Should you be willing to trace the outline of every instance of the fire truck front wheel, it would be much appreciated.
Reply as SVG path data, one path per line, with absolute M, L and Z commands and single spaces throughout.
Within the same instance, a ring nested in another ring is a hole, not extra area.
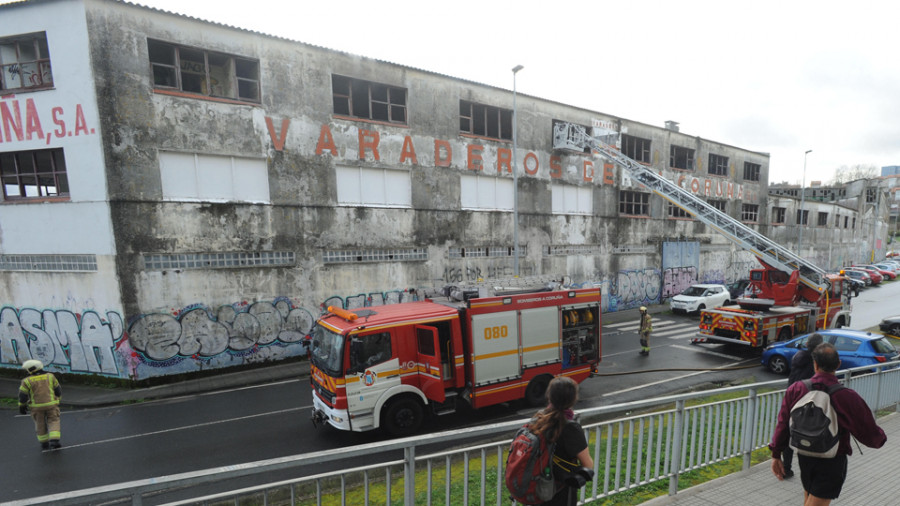
M 552 376 L 546 375 L 542 375 L 534 378 L 530 381 L 526 389 L 524 399 L 529 406 L 535 407 L 547 405 L 546 391 Z
M 383 410 L 381 417 L 381 425 L 388 434 L 394 437 L 403 437 L 412 435 L 418 431 L 422 424 L 424 415 L 424 411 L 421 403 L 417 400 L 411 397 L 400 397 L 389 402 Z

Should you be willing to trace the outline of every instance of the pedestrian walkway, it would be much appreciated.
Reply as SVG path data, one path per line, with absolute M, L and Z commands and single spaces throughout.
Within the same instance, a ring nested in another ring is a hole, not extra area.
M 674 496 L 659 497 L 643 504 L 646 506 L 676 505 L 681 506 L 719 506 L 736 505 L 794 506 L 803 504 L 803 490 L 795 457 L 793 478 L 780 481 L 772 474 L 770 461 L 766 461 L 741 472 L 732 474 L 679 492 Z M 861 445 L 862 452 L 853 444 L 853 453 L 848 460 L 848 475 L 840 496 L 831 504 L 864 505 L 885 505 L 898 503 L 896 484 L 897 469 L 896 464 L 900 459 L 900 414 L 894 413 L 877 420 L 888 436 L 887 443 L 880 449 L 871 449 Z

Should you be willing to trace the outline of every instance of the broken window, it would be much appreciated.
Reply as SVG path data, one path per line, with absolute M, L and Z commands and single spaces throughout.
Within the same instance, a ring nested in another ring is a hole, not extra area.
M 784 224 L 786 217 L 786 207 L 772 207 L 772 224 Z
M 741 221 L 748 222 L 757 222 L 759 215 L 759 206 L 756 204 L 742 204 L 741 215 Z
M 849 216 L 845 216 L 844 219 L 844 223 L 843 228 L 846 229 L 848 228 L 849 218 Z
M 619 214 L 623 215 L 638 216 L 650 216 L 649 203 L 649 193 L 632 191 L 619 190 Z
M 19 35 L 0 39 L 0 89 L 5 93 L 53 87 L 53 81 L 48 46 L 45 32 L 35 34 Z
M 808 223 L 808 214 L 809 212 L 805 210 L 797 210 L 796 223 L 799 225 L 807 225 Z
M 23 151 L 0 153 L 0 178 L 2 182 L 4 199 L 8 200 L 68 196 L 69 192 L 64 154 L 62 149 L 47 149 L 44 150 Z
M 760 179 L 761 165 L 756 163 L 744 162 L 744 174 L 743 179 L 746 181 L 759 181 Z
M 711 175 L 728 176 L 728 157 L 723 156 L 710 153 L 709 156 L 709 162 L 708 173 Z
M 675 145 L 670 145 L 670 159 L 669 164 L 671 168 L 685 170 L 694 170 L 694 151 L 695 150 Z
M 867 188 L 866 191 L 866 202 L 869 203 L 873 203 L 877 201 L 877 189 L 875 188 Z
M 552 124 L 551 137 L 555 134 L 558 123 L 566 123 L 576 125 L 582 127 L 589 135 L 593 136 L 601 133 L 601 135 L 598 139 L 602 142 L 614 146 L 616 145 L 616 136 L 604 135 L 596 129 L 596 130 L 588 126 L 570 122 L 553 119 Z M 585 146 L 582 152 L 587 154 L 591 153 L 591 146 Z M 554 142 L 551 138 L 551 145 Z
M 374 82 L 337 75 L 332 75 L 333 106 L 335 115 L 351 116 L 357 118 L 401 124 L 407 124 L 407 89 Z
M 148 51 L 154 86 L 158 88 L 169 88 L 208 96 L 256 102 L 260 102 L 259 61 L 226 54 L 186 47 L 148 39 Z
M 679 207 L 675 205 L 670 202 L 667 202 L 667 211 L 668 217 L 673 218 L 691 218 L 691 214 Z
M 823 227 L 827 226 L 828 220 L 828 213 L 826 212 L 820 212 L 818 213 L 817 222 L 817 226 L 822 227 Z
M 494 139 L 507 140 L 512 140 L 512 110 L 460 100 L 460 132 Z
M 650 147 L 651 143 L 650 139 L 645 139 L 624 134 L 622 134 L 621 137 L 622 153 L 636 161 L 644 163 L 651 163 Z

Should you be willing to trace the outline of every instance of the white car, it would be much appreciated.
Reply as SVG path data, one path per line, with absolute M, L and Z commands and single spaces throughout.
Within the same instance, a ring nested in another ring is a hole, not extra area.
M 670 308 L 673 312 L 680 313 L 693 313 L 698 312 L 704 309 L 727 305 L 731 302 L 729 290 L 724 285 L 716 284 L 695 284 L 686 289 L 680 294 L 673 297 L 670 302 Z

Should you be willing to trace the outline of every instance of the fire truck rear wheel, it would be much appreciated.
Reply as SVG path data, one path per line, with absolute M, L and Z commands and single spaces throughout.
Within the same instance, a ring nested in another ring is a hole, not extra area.
M 418 431 L 422 424 L 424 415 L 424 411 L 421 403 L 414 399 L 409 397 L 401 397 L 390 402 L 382 412 L 382 416 L 381 425 L 388 434 L 394 437 L 403 437 L 412 435 Z
M 547 403 L 546 396 L 546 391 L 550 381 L 551 377 L 547 375 L 542 375 L 534 378 L 530 381 L 526 389 L 525 396 L 525 400 L 528 405 L 534 407 L 543 406 Z

